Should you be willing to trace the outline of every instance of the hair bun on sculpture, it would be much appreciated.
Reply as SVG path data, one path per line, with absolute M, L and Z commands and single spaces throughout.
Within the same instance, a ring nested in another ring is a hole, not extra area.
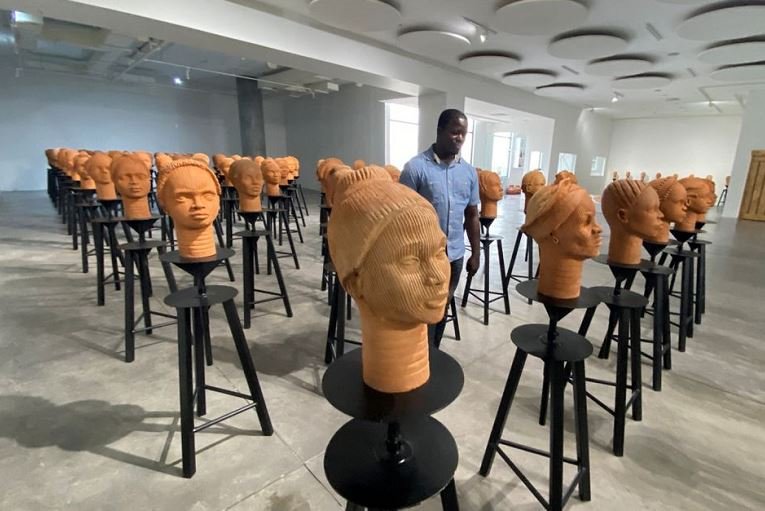
M 521 226 L 521 230 L 529 235 L 538 242 L 550 236 L 575 210 L 583 198 L 589 195 L 586 190 L 571 180 L 564 179 L 554 184 L 540 188 L 531 198 L 528 204 L 525 223 Z

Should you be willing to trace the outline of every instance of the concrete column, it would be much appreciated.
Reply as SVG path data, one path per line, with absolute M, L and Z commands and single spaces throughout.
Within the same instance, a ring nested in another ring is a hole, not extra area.
M 737 218 L 739 214 L 750 163 L 752 151 L 765 149 L 765 139 L 763 135 L 765 131 L 765 90 L 751 91 L 747 99 L 737 148 L 731 173 L 731 181 L 725 205 L 722 213 L 722 217 Z M 720 194 L 725 187 L 718 184 L 716 192 Z
M 435 142 L 438 117 L 442 111 L 448 108 L 454 108 L 464 111 L 465 107 L 465 95 L 440 92 L 421 95 L 418 97 L 419 119 L 419 133 L 418 140 L 419 150 L 423 151 Z
M 262 93 L 258 86 L 258 81 L 236 78 L 237 97 L 241 138 L 242 155 L 266 155 L 265 130 Z

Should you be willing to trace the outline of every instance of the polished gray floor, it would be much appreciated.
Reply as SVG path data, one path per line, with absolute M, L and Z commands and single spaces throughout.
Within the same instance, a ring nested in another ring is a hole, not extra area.
M 159 330 L 151 337 L 139 336 L 135 363 L 123 363 L 122 294 L 109 289 L 105 308 L 96 306 L 95 273 L 81 274 L 79 258 L 44 192 L 0 194 L 0 509 L 149 510 L 340 510 L 345 502 L 330 489 L 323 472 L 323 451 L 332 434 L 348 419 L 329 405 L 320 390 L 328 309 L 321 291 L 317 207 L 310 212 L 305 244 L 299 246 L 301 270 L 282 260 L 296 316 L 286 319 L 277 301 L 259 307 L 248 337 L 276 432 L 269 438 L 261 435 L 255 413 L 245 414 L 198 435 L 197 475 L 189 481 L 181 477 L 175 327 Z M 644 417 L 642 422 L 627 421 L 625 455 L 619 459 L 610 453 L 612 420 L 599 408 L 589 403 L 592 473 L 592 502 L 571 499 L 571 508 L 595 510 L 680 510 L 765 509 L 765 355 L 764 256 L 765 224 L 725 221 L 709 226 L 707 313 L 685 353 L 674 352 L 673 370 L 665 373 L 663 392 L 650 391 L 648 365 L 644 364 Z M 513 292 L 511 317 L 504 315 L 497 301 L 488 326 L 481 324 L 481 308 L 473 303 L 461 312 L 462 342 L 446 339 L 442 347 L 462 364 L 467 379 L 461 397 L 437 416 L 454 434 L 461 453 L 456 480 L 462 510 L 539 510 L 539 505 L 506 465 L 497 460 L 489 478 L 476 474 L 514 351 L 508 337 L 513 327 L 547 319 L 541 305 L 529 305 Z M 545 448 L 548 430 L 536 424 L 542 365 L 529 361 L 504 435 Z M 212 310 L 212 324 L 215 364 L 208 372 L 209 383 L 241 389 L 245 386 L 221 310 Z M 522 214 L 519 198 L 507 197 L 492 231 L 505 236 L 505 253 L 508 258 Z M 535 456 L 518 454 L 514 457 L 537 485 L 546 486 L 547 464 Z M 588 261 L 583 285 L 602 285 L 612 281 L 608 269 Z M 587 362 L 588 375 L 613 378 L 615 356 L 606 361 L 592 357 Z M 160 300 L 167 292 L 155 258 L 152 263 L 156 293 L 152 306 L 169 312 Z M 240 405 L 236 398 L 211 396 L 210 416 Z M 600 309 L 588 335 L 597 349 L 604 332 L 606 316 Z M 567 413 L 567 448 L 572 449 L 573 423 Z M 233 266 L 241 289 L 241 262 L 237 254 Z M 564 326 L 577 326 L 581 313 L 564 319 Z M 420 509 L 440 509 L 438 499 L 430 499 Z M 218 269 L 211 281 L 225 283 L 225 274 Z M 604 399 L 612 399 L 605 388 L 591 388 Z M 499 282 L 498 267 L 494 261 L 491 280 Z

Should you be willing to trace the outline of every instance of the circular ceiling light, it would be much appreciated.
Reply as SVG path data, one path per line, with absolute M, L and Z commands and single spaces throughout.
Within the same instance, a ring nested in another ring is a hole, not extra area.
M 556 33 L 577 26 L 587 19 L 588 9 L 585 5 L 575 0 L 514 0 L 504 4 L 497 9 L 492 21 L 492 25 L 501 31 L 513 34 L 524 35 L 540 35 Z
M 565 98 L 582 94 L 585 90 L 585 86 L 577 83 L 554 83 L 538 87 L 535 89 L 534 94 L 539 96 Z
M 665 74 L 655 73 L 643 73 L 632 75 L 619 77 L 613 81 L 619 89 L 646 89 L 663 87 L 667 85 L 672 81 L 671 77 Z
M 676 30 L 677 34 L 684 38 L 694 40 L 705 40 L 710 41 L 715 40 L 743 38 L 762 34 L 765 23 L 765 3 L 759 2 L 756 3 L 732 4 L 728 3 L 712 5 L 697 11 L 679 25 Z
M 741 64 L 761 60 L 765 54 L 765 40 L 745 40 L 741 41 L 735 41 L 717 44 L 699 53 L 698 58 L 703 62 L 711 64 L 722 65 Z
M 765 80 L 765 61 L 724 66 L 711 73 L 711 78 L 721 81 L 733 82 L 746 81 L 754 81 Z
M 553 71 L 542 69 L 525 69 L 508 73 L 503 76 L 502 82 L 508 85 L 519 86 L 538 86 L 546 84 L 557 77 L 557 73 Z
M 663 3 L 675 4 L 694 5 L 700 5 L 706 2 L 708 0 L 657 0 Z
M 312 17 L 326 24 L 357 32 L 368 32 L 395 29 L 400 22 L 401 12 L 393 5 L 383 0 L 310 0 L 309 11 Z
M 463 51 L 466 47 L 470 45 L 470 40 L 465 36 L 452 32 L 437 30 L 412 30 L 414 31 L 404 32 L 398 36 L 398 42 L 401 47 L 414 53 L 440 57 L 447 56 L 453 56 Z
M 585 72 L 590 75 L 595 76 L 623 76 L 632 73 L 642 73 L 647 71 L 653 66 L 653 61 L 647 57 L 637 56 L 625 55 L 623 56 L 615 56 L 593 60 L 585 66 Z
M 497 75 L 506 73 L 517 66 L 520 62 L 520 58 L 516 55 L 496 52 L 482 52 L 478 53 L 472 53 L 465 55 L 460 58 L 460 67 L 468 71 L 477 73 Z
M 564 34 L 553 39 L 548 46 L 548 53 L 553 56 L 565 59 L 575 59 L 580 60 L 587 59 L 591 59 L 619 52 L 627 46 L 627 39 L 617 34 L 601 32 L 577 32 L 579 33 Z

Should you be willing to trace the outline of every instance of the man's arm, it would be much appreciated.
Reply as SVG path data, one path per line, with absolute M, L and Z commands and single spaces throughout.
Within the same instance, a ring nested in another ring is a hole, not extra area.
M 466 270 L 470 275 L 474 275 L 480 267 L 480 253 L 481 253 L 479 237 L 480 233 L 479 214 L 477 205 L 468 205 L 465 210 L 465 226 L 471 248 L 471 255 L 466 264 Z
M 399 183 L 404 185 L 408 187 L 417 192 L 419 192 L 418 187 L 418 175 L 415 169 L 411 167 L 411 162 L 407 162 L 404 166 L 401 174 L 399 179 Z

